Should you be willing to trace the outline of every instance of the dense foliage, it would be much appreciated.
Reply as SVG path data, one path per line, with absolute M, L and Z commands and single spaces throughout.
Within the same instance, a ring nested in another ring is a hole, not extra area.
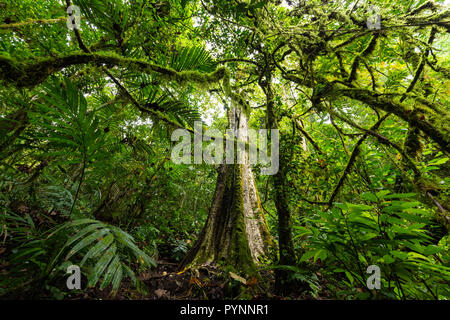
M 117 294 L 120 287 L 133 287 L 142 297 L 148 293 L 142 276 L 156 269 L 160 261 L 180 262 L 195 242 L 207 218 L 216 185 L 217 167 L 205 164 L 175 164 L 171 159 L 171 134 L 177 127 L 192 131 L 195 120 L 203 120 L 204 126 L 224 131 L 228 125 L 227 113 L 234 100 L 243 99 L 251 109 L 249 124 L 253 129 L 272 128 L 280 130 L 280 169 L 274 176 L 265 176 L 254 170 L 261 203 L 275 244 L 260 269 L 262 278 L 250 277 L 224 265 L 223 281 L 246 287 L 229 298 L 271 290 L 271 285 L 251 286 L 249 282 L 271 283 L 274 274 L 286 289 L 276 292 L 285 296 L 342 299 L 450 299 L 449 234 L 450 181 L 449 44 L 450 12 L 441 1 L 409 0 L 346 1 L 159 0 L 0 0 L 0 248 L 0 297 L 67 298 L 95 288 Z M 83 275 L 83 289 L 74 291 L 66 290 L 66 267 L 79 264 Z M 366 283 L 370 264 L 381 268 L 381 289 L 368 290 Z M 67 7 L 73 4 L 81 9 L 80 26 L 71 31 L 67 26 Z M 379 28 L 368 28 L 367 20 L 376 6 L 382 22 Z M 194 269 L 189 285 L 196 286 L 199 281 Z M 191 291 L 206 299 L 205 291 Z

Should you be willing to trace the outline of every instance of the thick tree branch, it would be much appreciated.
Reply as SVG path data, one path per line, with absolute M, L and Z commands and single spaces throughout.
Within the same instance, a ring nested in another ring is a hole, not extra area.
M 10 30 L 36 24 L 47 24 L 65 22 L 67 19 L 67 17 L 58 17 L 60 18 L 46 19 L 42 19 L 28 20 L 20 22 L 10 23 L 6 23 L 0 24 L 0 31 L 3 30 Z
M 423 114 L 414 112 L 404 104 L 384 97 L 386 95 L 362 88 L 350 88 L 344 84 L 336 81 L 334 82 L 327 81 L 326 79 L 316 76 L 316 81 L 320 84 L 320 88 L 317 99 L 328 97 L 335 99 L 338 97 L 347 97 L 364 103 L 373 108 L 394 114 L 408 123 L 412 126 L 419 129 L 435 142 L 446 152 L 450 153 L 450 128 L 446 125 L 450 120 L 450 114 L 444 111 L 438 115 L 431 111 L 422 110 Z M 282 75 L 286 79 L 307 87 L 314 88 L 318 87 L 317 84 L 306 78 L 301 78 L 295 75 L 286 73 Z
M 353 127 L 358 129 L 368 134 L 377 138 L 379 142 L 392 147 L 396 149 L 402 156 L 405 160 L 408 165 L 414 172 L 416 178 L 420 177 L 420 172 L 412 160 L 399 145 L 391 141 L 379 133 L 373 130 L 363 128 L 352 121 L 344 117 L 338 113 L 328 108 L 327 111 L 330 115 L 332 115 Z
M 100 66 L 104 65 L 125 68 L 129 71 L 148 73 L 158 73 L 162 78 L 182 84 L 191 83 L 206 86 L 216 83 L 224 77 L 226 72 L 225 68 L 219 68 L 210 73 L 202 73 L 195 71 L 184 71 L 178 72 L 170 68 L 160 66 L 143 60 L 121 57 L 116 55 L 103 53 L 76 53 L 54 58 L 46 58 L 38 61 L 24 62 L 20 62 L 4 55 L 0 55 L 0 80 L 2 80 L 20 87 L 32 87 L 39 84 L 52 74 L 60 71 L 64 68 L 71 66 L 91 63 Z

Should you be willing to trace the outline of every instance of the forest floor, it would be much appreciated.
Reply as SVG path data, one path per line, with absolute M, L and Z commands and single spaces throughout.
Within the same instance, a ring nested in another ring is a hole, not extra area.
M 144 292 L 140 292 L 132 285 L 130 281 L 123 281 L 116 295 L 112 297 L 107 289 L 103 290 L 96 288 L 86 291 L 83 294 L 71 296 L 70 299 L 101 299 L 108 300 L 112 299 L 123 300 L 132 299 L 155 300 L 185 300 L 236 299 L 261 300 L 278 300 L 293 299 L 298 300 L 329 299 L 328 295 L 325 291 L 321 297 L 314 297 L 310 294 L 294 293 L 282 296 L 276 294 L 274 286 L 275 282 L 273 271 L 265 270 L 260 271 L 261 277 L 264 280 L 260 282 L 254 277 L 244 283 L 230 279 L 230 275 L 221 270 L 216 266 L 207 266 L 194 270 L 188 270 L 184 272 L 178 272 L 178 263 L 164 259 L 161 259 L 158 263 L 158 267 L 150 272 L 143 273 L 138 276 L 145 286 Z
M 279 295 L 275 289 L 275 278 L 273 270 L 263 268 L 259 271 L 261 278 L 244 279 L 235 274 L 213 264 L 195 269 L 190 269 L 179 272 L 178 263 L 172 257 L 161 255 L 157 262 L 157 267 L 149 271 L 140 271 L 137 265 L 131 266 L 137 278 L 144 285 L 138 290 L 128 277 L 123 279 L 116 294 L 111 296 L 110 287 L 100 290 L 99 285 L 93 288 L 87 288 L 86 278 L 82 276 L 82 290 L 71 291 L 66 288 L 66 276 L 58 277 L 57 281 L 49 286 L 39 287 L 26 281 L 15 290 L 0 298 L 1 299 L 61 299 L 76 300 L 81 299 L 96 300 L 100 299 L 107 300 L 125 300 L 132 299 L 155 300 L 190 300 L 233 299 L 277 300 L 292 299 L 308 300 L 315 299 L 330 299 L 325 280 L 318 275 L 322 289 L 318 296 L 314 297 L 307 291 L 302 292 L 298 290 L 290 294 Z M 12 266 L 7 260 L 0 259 L 0 276 L 7 277 Z M 31 217 L 36 219 L 33 223 L 40 225 L 46 222 L 39 220 L 40 216 L 35 216 L 34 211 L 29 211 Z M 7 248 L 0 247 L 0 258 L 6 254 Z M 28 207 L 24 206 L 19 212 L 28 211 Z

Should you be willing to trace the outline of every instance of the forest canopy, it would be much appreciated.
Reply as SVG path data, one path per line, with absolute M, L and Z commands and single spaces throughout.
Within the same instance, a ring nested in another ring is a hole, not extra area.
M 348 1 L 344 0 L 0 0 L 0 299 L 345 299 L 446 300 L 450 298 L 449 230 L 450 186 L 450 71 L 449 46 L 450 12 L 447 1 L 401 0 Z

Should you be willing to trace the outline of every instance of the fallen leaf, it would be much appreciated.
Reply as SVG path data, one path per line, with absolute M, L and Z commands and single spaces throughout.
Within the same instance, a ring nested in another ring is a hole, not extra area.
M 189 282 L 190 284 L 191 285 L 196 284 L 200 287 L 202 287 L 202 285 L 199 279 L 194 277 L 192 278 L 191 278 Z
M 252 286 L 257 284 L 258 283 L 258 279 L 255 277 L 253 275 L 249 281 L 247 281 L 247 285 L 248 285 Z
M 142 274 L 139 278 L 139 280 L 147 280 L 151 279 L 151 274 L 150 272 L 146 272 Z
M 229 273 L 230 275 L 233 279 L 238 281 L 244 284 L 248 283 L 247 282 L 245 278 L 241 277 L 238 275 L 230 271 Z
M 20 205 L 18 208 L 18 210 L 22 212 L 23 213 L 27 212 L 29 209 L 28 207 L 24 205 Z
M 165 297 L 167 293 L 167 291 L 163 289 L 158 289 L 154 291 L 155 294 L 158 298 Z

